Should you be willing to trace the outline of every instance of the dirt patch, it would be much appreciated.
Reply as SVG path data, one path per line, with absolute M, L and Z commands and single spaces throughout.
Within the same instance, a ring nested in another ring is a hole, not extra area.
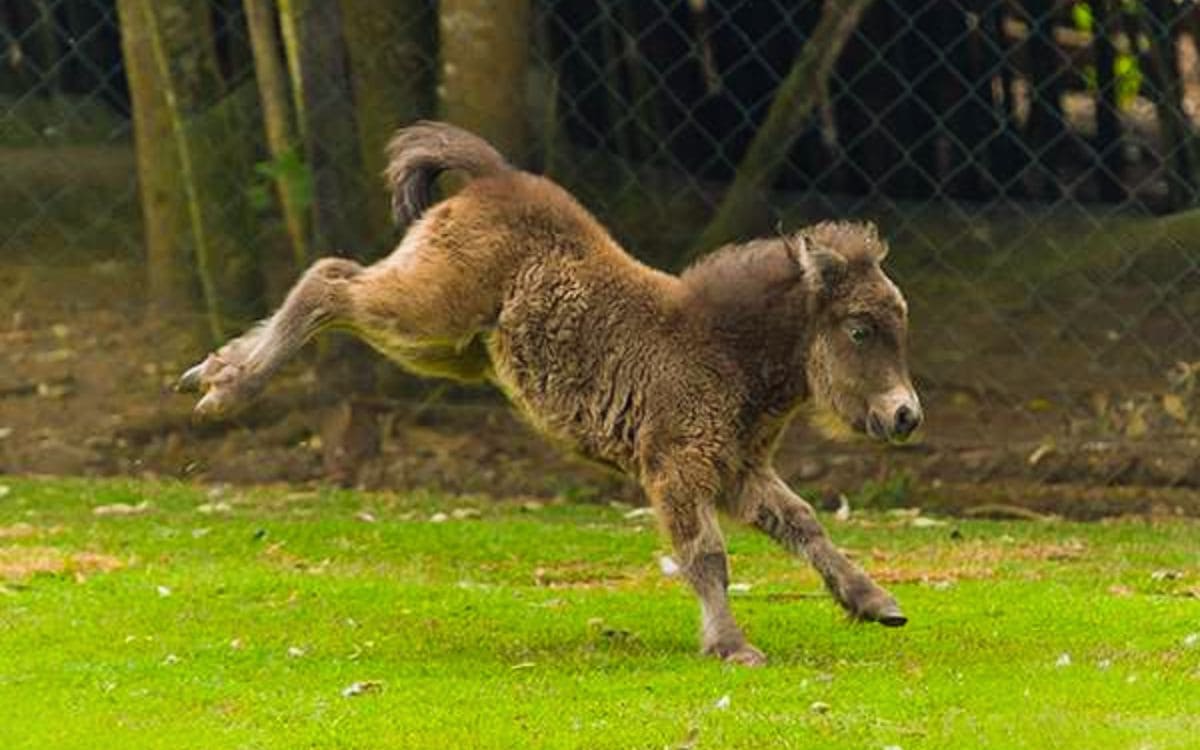
M 58 526 L 48 527 L 40 527 L 24 522 L 19 522 L 14 524 L 6 526 L 0 526 L 0 540 L 6 540 L 23 539 L 54 535 L 62 532 L 62 527 Z
M 871 569 L 871 576 L 877 581 L 885 584 L 908 583 L 921 583 L 934 585 L 954 583 L 963 580 L 976 580 L 992 578 L 995 574 L 994 568 L 984 567 L 960 567 L 941 569 L 894 567 L 885 566 Z
M 974 540 L 953 542 L 901 553 L 891 553 L 878 549 L 870 550 L 870 571 L 875 579 L 885 583 L 921 583 L 941 586 L 963 580 L 981 580 L 995 577 L 999 566 L 1007 562 L 1019 561 L 1030 562 L 1071 561 L 1083 558 L 1087 551 L 1086 544 L 1074 538 L 1059 543 L 1003 544 Z
M 579 561 L 560 563 L 550 566 L 539 566 L 533 572 L 533 578 L 536 586 L 553 589 L 579 589 L 610 588 L 632 581 L 632 575 L 598 569 L 594 562 Z
M 126 561 L 107 554 L 92 552 L 71 552 L 52 547 L 38 546 L 0 546 L 0 580 L 10 583 L 20 583 L 38 574 L 69 575 L 80 581 L 93 574 L 113 571 L 126 567 Z

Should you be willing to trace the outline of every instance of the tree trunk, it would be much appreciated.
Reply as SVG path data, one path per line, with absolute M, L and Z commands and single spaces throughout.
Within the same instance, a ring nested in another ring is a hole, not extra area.
M 289 80 L 280 55 L 282 50 L 276 27 L 277 18 L 273 0 L 245 0 L 245 9 L 268 148 L 276 167 L 275 182 L 285 225 L 292 251 L 296 273 L 302 272 L 311 259 L 308 244 L 307 207 L 300 183 L 305 179 L 295 116 L 293 111 Z
M 366 166 L 362 176 L 367 202 L 367 216 L 372 240 L 378 245 L 390 238 L 391 214 L 388 197 L 380 176 L 386 164 L 385 147 L 393 132 L 399 127 L 430 116 L 433 111 L 433 58 L 436 49 L 433 11 L 425 0 L 391 0 L 382 4 L 376 0 L 341 0 L 342 17 L 351 73 L 362 163 Z
M 1192 141 L 1191 126 L 1182 108 L 1183 92 L 1178 69 L 1178 54 L 1174 29 L 1173 3 L 1169 5 L 1163 0 L 1150 0 L 1145 18 L 1151 44 L 1149 51 L 1152 95 L 1161 132 L 1161 156 L 1167 176 L 1169 206 L 1174 211 L 1193 205 L 1196 192 L 1196 185 L 1192 170 Z
M 322 0 L 280 0 L 281 20 L 306 163 L 311 171 L 313 184 L 313 243 L 317 255 L 336 254 L 367 261 L 367 225 L 358 134 L 355 122 L 339 4 Z M 345 485 L 354 484 L 364 460 L 378 451 L 378 425 L 363 398 L 375 389 L 371 353 L 364 344 L 342 336 L 324 346 L 318 362 L 318 380 L 327 400 L 335 401 L 322 411 L 321 432 L 325 472 L 332 481 Z
M 4 70 L 4 74 L 0 76 L 0 93 L 17 93 L 22 90 L 20 71 L 15 62 L 20 52 L 20 46 L 18 42 L 16 25 L 5 0 L 0 0 L 0 69 Z
M 1060 195 L 1060 187 L 1055 172 L 1058 152 L 1068 144 L 1065 116 L 1062 109 L 1062 97 L 1064 89 L 1064 70 L 1063 57 L 1054 36 L 1054 26 L 1059 11 L 1055 0 L 1039 0 L 1030 12 L 1028 34 L 1025 45 L 1030 75 L 1030 112 L 1025 131 L 1027 146 L 1031 154 L 1035 193 L 1052 200 Z
M 319 254 L 334 253 L 362 258 L 366 241 L 365 196 L 360 177 L 362 168 L 343 38 L 339 5 L 321 0 L 280 0 L 280 12 L 287 50 L 293 97 L 306 159 L 313 178 L 313 226 L 315 251 Z
M 161 91 L 147 20 L 139 7 L 141 0 L 118 0 L 125 71 L 131 96 L 133 122 L 148 277 L 148 291 L 152 316 L 181 319 L 193 310 L 193 271 L 179 237 L 187 231 L 187 211 L 178 189 L 178 154 L 173 142 L 171 118 Z M 212 327 L 220 328 L 210 320 L 209 335 L 216 335 Z
M 993 118 L 996 128 L 996 133 L 989 143 L 988 148 L 991 179 L 997 184 L 999 194 L 1015 197 L 1026 194 L 1020 177 L 1023 159 L 1019 144 L 1013 52 L 1013 47 L 1004 29 L 1004 22 L 1007 15 L 1004 3 L 989 4 L 981 17 L 981 23 L 995 53 L 995 63 L 1000 85 L 1000 97 L 993 105 Z
M 33 35 L 38 53 L 39 74 L 44 94 L 51 97 L 56 97 L 61 94 L 61 61 L 57 25 L 53 8 L 48 0 L 36 0 L 37 20 Z
M 227 96 L 218 72 L 206 7 L 185 1 L 119 0 L 123 49 L 133 105 L 139 176 L 148 260 L 149 297 L 153 314 L 174 318 L 192 312 L 198 287 L 203 297 L 208 334 L 214 344 L 222 340 L 230 322 L 248 322 L 258 311 L 260 290 L 257 261 L 249 235 L 250 217 L 241 194 L 250 180 L 253 140 L 247 135 L 247 110 L 251 105 L 243 90 Z
M 1121 180 L 1124 169 L 1124 159 L 1120 141 L 1120 128 L 1118 90 L 1114 75 L 1114 67 L 1116 59 L 1113 37 L 1116 30 L 1112 14 L 1112 0 L 1097 0 L 1092 4 L 1093 20 L 1093 45 L 1097 70 L 1095 162 L 1098 166 L 1096 172 L 1100 198 L 1105 201 L 1120 202 L 1126 198 L 1126 192 Z
M 442 0 L 439 5 L 440 59 L 439 85 L 440 109 L 443 118 L 480 135 L 489 141 L 514 162 L 520 163 L 526 156 L 525 86 L 530 34 L 530 0 Z
M 689 259 L 717 246 L 743 236 L 753 228 L 762 199 L 761 192 L 770 188 L 807 118 L 825 97 L 829 75 L 840 53 L 862 14 L 872 0 L 827 0 L 820 21 L 785 80 L 780 85 L 766 118 L 744 156 L 716 214 L 688 255 Z

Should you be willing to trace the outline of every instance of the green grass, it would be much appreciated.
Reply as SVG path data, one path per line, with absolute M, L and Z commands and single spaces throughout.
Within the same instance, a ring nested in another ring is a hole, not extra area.
M 919 528 L 899 515 L 869 515 L 831 528 L 837 540 L 892 583 L 912 622 L 901 630 L 848 624 L 824 595 L 815 576 L 756 535 L 726 523 L 736 581 L 752 585 L 733 602 L 744 628 L 773 661 L 762 671 L 733 668 L 696 655 L 696 606 L 684 588 L 657 572 L 663 546 L 651 523 L 604 505 L 554 504 L 528 510 L 519 502 L 436 496 L 234 489 L 214 498 L 203 488 L 177 484 L 7 479 L 0 483 L 0 638 L 0 748 L 229 748 L 664 748 L 1193 748 L 1200 745 L 1200 652 L 1200 600 L 1188 596 L 1200 578 L 1200 524 L 1183 520 L 1102 524 L 962 522 Z M 138 516 L 96 516 L 95 506 L 147 501 L 152 507 Z M 477 508 L 482 516 L 430 523 L 432 513 Z M 344 687 L 376 680 L 378 689 L 344 698 Z M 24 574 L 38 560 L 49 572 Z

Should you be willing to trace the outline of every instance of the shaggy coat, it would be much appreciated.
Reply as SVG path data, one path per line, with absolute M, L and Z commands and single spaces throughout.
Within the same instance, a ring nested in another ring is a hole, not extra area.
M 628 255 L 581 205 L 549 179 L 513 169 L 487 142 L 447 124 L 421 123 L 397 132 L 389 147 L 394 213 L 409 229 L 394 253 L 368 268 L 346 259 L 324 258 L 307 271 L 271 318 L 185 373 L 180 385 L 207 391 L 195 409 L 202 416 L 226 415 L 258 395 L 273 372 L 316 332 L 330 327 L 350 331 L 399 364 L 418 373 L 497 384 L 540 432 L 591 459 L 616 468 L 639 480 L 673 544 L 680 570 L 701 600 L 703 650 L 739 663 L 762 664 L 764 656 L 747 642 L 728 609 L 728 563 L 716 517 L 718 508 L 757 527 L 815 564 L 835 598 L 855 617 L 900 626 L 905 620 L 894 600 L 830 542 L 809 505 L 789 490 L 770 466 L 774 447 L 795 408 L 809 400 L 844 424 L 884 439 L 903 439 L 917 427 L 921 413 L 905 364 L 906 307 L 900 293 L 879 268 L 886 247 L 870 225 L 827 222 L 789 235 L 719 249 L 677 277 L 648 267 Z M 432 181 L 444 170 L 464 171 L 471 179 L 455 196 L 431 206 Z

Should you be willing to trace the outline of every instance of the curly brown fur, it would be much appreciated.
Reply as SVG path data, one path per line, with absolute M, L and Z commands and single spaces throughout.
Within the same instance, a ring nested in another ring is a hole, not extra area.
M 798 405 L 812 401 L 856 429 L 887 439 L 907 437 L 921 417 L 905 364 L 906 309 L 900 293 L 879 268 L 887 248 L 869 224 L 822 223 L 788 235 L 722 248 L 676 277 L 650 268 L 625 253 L 593 217 L 564 190 L 547 179 L 511 169 L 490 145 L 447 124 L 423 123 L 395 135 L 387 174 L 402 221 L 419 216 L 393 254 L 368 268 L 341 259 L 319 261 L 304 275 L 272 318 L 186 373 L 181 384 L 208 391 L 195 408 L 201 416 L 227 415 L 257 394 L 277 367 L 318 331 L 335 326 L 358 335 L 394 361 L 414 371 L 467 380 L 486 380 L 498 385 L 541 432 L 596 460 L 621 469 L 641 482 L 674 546 L 682 575 L 701 599 L 703 650 L 738 663 L 762 664 L 763 655 L 747 642 L 727 606 L 727 557 L 715 514 L 719 507 L 768 533 L 787 549 L 808 556 L 840 603 L 855 617 L 900 625 L 904 618 L 893 599 L 835 548 L 807 504 L 790 491 L 770 467 L 774 445 Z M 445 169 L 462 169 L 475 178 L 453 197 L 425 210 L 432 176 Z

